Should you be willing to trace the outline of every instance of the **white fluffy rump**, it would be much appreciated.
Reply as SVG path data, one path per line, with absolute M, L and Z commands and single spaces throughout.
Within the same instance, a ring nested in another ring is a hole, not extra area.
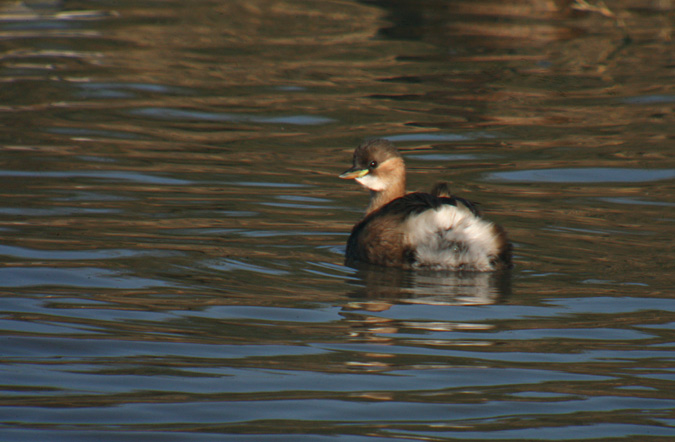
M 476 216 L 466 207 L 460 206 L 444 205 L 436 210 L 427 210 L 420 214 L 411 216 L 406 220 L 403 230 L 406 234 L 406 244 L 415 250 L 416 262 L 414 267 L 428 267 L 438 269 L 486 271 L 494 270 L 493 260 L 498 254 L 499 243 L 493 224 Z

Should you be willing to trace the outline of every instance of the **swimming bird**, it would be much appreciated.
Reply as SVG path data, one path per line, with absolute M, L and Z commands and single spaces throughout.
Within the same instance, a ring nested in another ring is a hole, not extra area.
M 349 265 L 362 262 L 406 269 L 428 269 L 462 271 L 493 271 L 511 266 L 511 247 L 504 228 L 482 218 L 474 203 L 450 194 L 446 183 L 437 183 L 430 193 L 405 193 L 406 172 L 403 157 L 390 141 L 383 139 L 373 139 L 358 145 L 353 156 L 353 166 L 338 177 L 345 179 L 354 179 L 371 192 L 371 198 L 364 218 L 353 227 L 347 244 L 346 260 Z

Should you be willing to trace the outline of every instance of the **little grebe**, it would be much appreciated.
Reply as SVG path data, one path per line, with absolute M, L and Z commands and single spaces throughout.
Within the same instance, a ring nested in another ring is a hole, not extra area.
M 342 174 L 340 178 L 355 180 L 371 191 L 371 199 L 364 218 L 354 226 L 347 243 L 346 258 L 348 263 L 362 262 L 406 269 L 427 268 L 443 270 L 489 271 L 511 267 L 511 246 L 503 229 L 498 225 L 482 219 L 474 204 L 461 198 L 450 195 L 446 182 L 437 184 L 430 193 L 405 193 L 405 164 L 400 154 L 390 141 L 382 139 L 368 140 L 356 148 L 353 158 L 353 166 Z

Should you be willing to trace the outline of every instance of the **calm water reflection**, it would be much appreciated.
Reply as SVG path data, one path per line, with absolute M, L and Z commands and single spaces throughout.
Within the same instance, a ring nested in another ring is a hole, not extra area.
M 675 437 L 673 379 L 674 270 L 672 245 L 675 165 L 673 158 L 675 91 L 673 86 L 672 1 L 615 2 L 606 10 L 585 11 L 581 2 L 296 1 L 100 2 L 16 1 L 0 3 L 2 122 L 0 161 L 0 324 L 2 328 L 0 440 L 109 441 L 383 440 L 528 439 L 578 440 L 600 438 L 666 440 Z M 411 189 L 427 189 L 436 179 L 450 180 L 455 193 L 480 202 L 487 216 L 505 226 L 514 242 L 516 269 L 504 274 L 417 273 L 342 266 L 345 240 L 366 205 L 367 193 L 337 179 L 360 140 L 375 136 L 393 139 L 407 158 Z

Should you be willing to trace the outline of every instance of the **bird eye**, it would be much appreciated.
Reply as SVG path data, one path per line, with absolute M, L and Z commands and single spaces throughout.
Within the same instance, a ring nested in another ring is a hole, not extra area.
M 376 168 L 378 164 L 377 161 L 371 161 L 369 165 L 370 168 Z

